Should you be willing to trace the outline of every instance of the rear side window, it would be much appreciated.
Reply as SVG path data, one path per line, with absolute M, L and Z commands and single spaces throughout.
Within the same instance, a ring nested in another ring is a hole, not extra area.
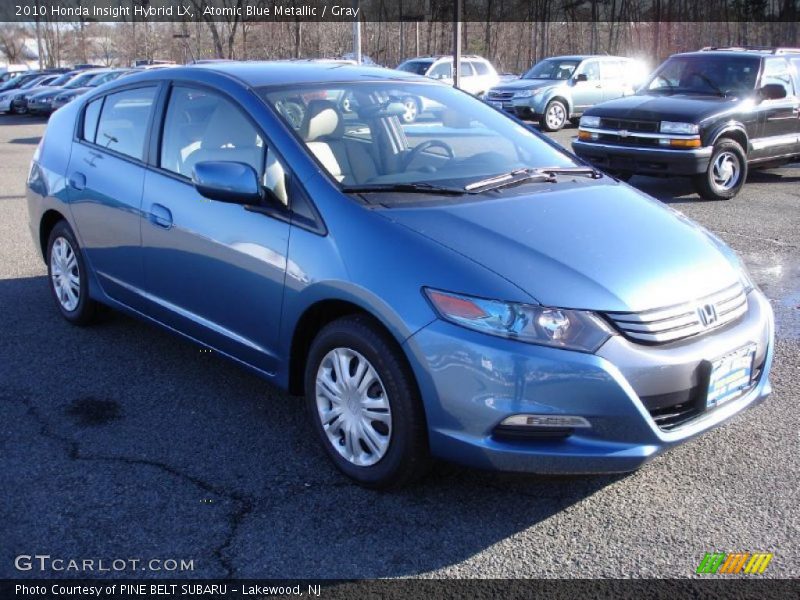
M 486 75 L 490 74 L 488 66 L 484 63 L 478 61 L 471 63 L 477 74 L 478 75 Z
M 473 67 L 473 63 L 469 62 L 462 62 L 461 66 L 462 76 L 474 76 L 475 74 Z
M 112 150 L 139 160 L 143 159 L 147 127 L 156 95 L 156 87 L 143 87 L 110 94 L 105 97 L 94 141 L 97 145 Z
M 85 109 L 83 127 L 82 138 L 88 142 L 95 143 L 95 140 L 100 112 L 102 107 L 103 98 L 100 98 L 89 103 Z
M 452 62 L 441 62 L 432 68 L 428 75 L 430 77 L 436 78 L 437 77 L 445 77 L 449 78 L 452 77 Z
M 601 63 L 602 77 L 605 80 L 618 80 L 623 79 L 623 71 L 625 64 L 615 60 L 606 60 Z

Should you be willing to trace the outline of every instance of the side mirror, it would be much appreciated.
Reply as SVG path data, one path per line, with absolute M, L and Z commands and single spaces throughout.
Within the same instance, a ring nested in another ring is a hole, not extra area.
M 200 194 L 209 199 L 230 203 L 241 204 L 258 203 L 261 199 L 260 186 L 256 172 L 250 165 L 238 162 L 222 161 L 206 161 L 197 163 L 194 167 L 192 180 L 195 187 Z
M 575 76 L 574 79 L 575 82 L 584 82 L 588 81 L 588 76 L 584 73 L 582 73 Z
M 758 97 L 762 100 L 772 100 L 781 99 L 786 97 L 786 89 L 781 84 L 766 84 L 757 91 Z

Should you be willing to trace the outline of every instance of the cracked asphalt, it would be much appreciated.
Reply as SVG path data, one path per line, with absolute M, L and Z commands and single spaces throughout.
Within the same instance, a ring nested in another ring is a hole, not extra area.
M 550 478 L 487 473 L 441 464 L 423 483 L 401 492 L 377 493 L 356 488 L 335 472 L 311 435 L 299 399 L 289 397 L 231 363 L 156 328 L 113 312 L 92 328 L 75 328 L 59 318 L 48 292 L 44 266 L 30 238 L 23 190 L 27 166 L 44 126 L 40 120 L 0 116 L 0 498 L 0 577 L 79 576 L 69 572 L 16 571 L 13 558 L 21 554 L 46 554 L 60 559 L 169 559 L 194 561 L 191 572 L 127 571 L 118 575 L 150 577 L 354 578 L 359 577 L 689 577 L 706 551 L 767 551 L 776 554 L 765 576 L 800 577 L 798 485 L 800 402 L 800 169 L 797 165 L 752 175 L 742 194 L 730 202 L 701 202 L 685 181 L 635 178 L 630 182 L 712 229 L 740 252 L 777 311 L 778 337 L 772 378 L 775 394 L 766 402 L 717 429 L 662 456 L 638 472 L 625 476 Z M 575 132 L 570 128 L 554 136 L 564 144 Z

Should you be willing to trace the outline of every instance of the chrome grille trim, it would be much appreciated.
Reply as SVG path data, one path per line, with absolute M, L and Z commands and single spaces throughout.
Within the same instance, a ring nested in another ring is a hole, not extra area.
M 747 295 L 741 283 L 737 282 L 731 286 L 702 298 L 670 307 L 653 309 L 640 312 L 609 312 L 604 314 L 622 334 L 633 341 L 656 344 L 671 342 L 710 331 L 735 321 L 746 313 L 748 308 Z M 717 319 L 705 325 L 701 315 L 702 307 L 712 306 Z

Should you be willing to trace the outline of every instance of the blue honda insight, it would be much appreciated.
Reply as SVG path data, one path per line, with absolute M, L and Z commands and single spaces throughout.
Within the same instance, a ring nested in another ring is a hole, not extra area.
M 101 303 L 135 315 L 219 352 L 305 400 L 314 433 L 335 465 L 355 481 L 369 487 L 399 486 L 422 474 L 433 456 L 481 468 L 539 473 L 594 473 L 633 471 L 664 450 L 725 421 L 770 394 L 769 372 L 774 346 L 773 311 L 736 256 L 718 237 L 648 196 L 597 171 L 515 119 L 450 86 L 406 73 L 356 66 L 293 62 L 216 63 L 141 73 L 102 86 L 54 113 L 32 162 L 27 183 L 30 227 L 45 260 L 56 307 L 70 323 L 89 325 Z M 426 109 L 412 124 L 402 118 L 410 99 Z

